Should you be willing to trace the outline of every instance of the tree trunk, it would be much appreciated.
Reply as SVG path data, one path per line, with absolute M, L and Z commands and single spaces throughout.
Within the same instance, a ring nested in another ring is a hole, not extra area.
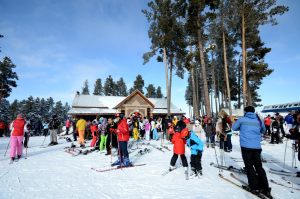
M 240 60 L 239 58 L 238 69 L 238 109 L 242 108 L 241 107 L 241 69 Z
M 242 15 L 242 61 L 243 77 L 243 104 L 245 108 L 248 104 L 247 99 L 247 86 L 246 71 L 247 73 L 246 66 L 246 48 L 245 31 L 245 14 L 243 10 Z
M 163 49 L 164 56 L 163 60 L 164 58 L 165 72 L 166 86 L 167 102 L 168 102 L 170 97 L 169 94 L 169 82 L 168 71 L 168 67 L 166 53 L 166 48 Z M 171 104 L 167 103 L 167 115 L 170 116 L 170 107 L 169 105 Z
M 229 115 L 231 116 L 232 115 L 231 100 L 231 96 L 229 82 L 228 68 L 227 63 L 227 54 L 226 45 L 225 34 L 223 30 L 223 55 L 225 71 L 225 76 L 227 92 L 228 100 Z
M 203 90 L 204 98 L 205 108 L 205 112 L 208 117 L 210 117 L 211 113 L 210 100 L 209 101 L 208 86 L 207 81 L 206 68 L 204 55 L 203 51 L 203 47 L 202 42 L 203 42 L 202 38 L 202 34 L 200 30 L 198 30 L 198 43 L 200 56 L 201 70 L 202 77 L 203 83 Z
M 215 71 L 214 58 L 214 54 L 212 50 L 212 62 L 211 60 L 212 66 L 212 79 L 214 94 L 215 105 L 216 115 L 218 114 L 218 109 L 217 94 L 216 82 Z M 213 103 L 214 102 L 210 103 L 213 104 Z
M 197 95 L 196 89 L 195 74 L 195 70 L 193 66 L 191 69 L 192 88 L 193 94 L 192 98 L 193 96 L 193 112 L 195 117 L 198 118 L 199 116 L 199 112 L 198 103 L 196 95 Z
M 193 96 L 193 111 L 194 115 L 192 116 L 195 116 L 197 119 L 199 116 L 199 111 L 197 98 L 197 94 L 196 85 L 197 85 L 195 79 L 195 66 L 192 65 L 192 63 L 191 64 L 192 66 L 191 71 L 192 86 Z M 193 50 L 191 45 L 190 48 L 190 53 L 193 53 Z
M 169 79 L 170 77 L 169 82 L 168 94 L 169 96 L 167 101 L 168 111 L 168 116 L 172 115 L 171 114 L 170 112 L 171 104 L 171 96 L 172 80 L 172 72 L 173 66 L 172 59 L 170 64 L 170 68 Z

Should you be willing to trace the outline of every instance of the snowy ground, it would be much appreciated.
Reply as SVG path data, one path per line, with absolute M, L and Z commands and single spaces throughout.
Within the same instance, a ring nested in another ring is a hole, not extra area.
M 162 198 L 228 198 L 232 199 L 253 198 L 251 194 L 239 189 L 218 177 L 218 169 L 209 165 L 212 162 L 216 162 L 215 153 L 212 148 L 205 149 L 202 160 L 203 168 L 203 176 L 199 179 L 184 180 L 184 171 L 182 167 L 165 176 L 161 174 L 168 169 L 172 152 L 166 150 L 164 153 L 150 146 L 146 146 L 152 151 L 138 159 L 132 158 L 135 163 L 146 163 L 147 165 L 139 167 L 117 170 L 101 173 L 93 171 L 91 167 L 100 168 L 109 168 L 111 157 L 98 152 L 94 152 L 87 155 L 81 155 L 74 157 L 64 151 L 64 147 L 69 146 L 65 139 L 59 139 L 59 145 L 46 148 L 39 147 L 45 137 L 31 137 L 29 144 L 28 155 L 28 159 L 23 159 L 10 165 L 8 154 L 4 158 L 4 154 L 9 138 L 0 138 L 0 199 L 15 198 L 53 198 L 57 199 L 64 198 L 102 198 L 153 198 L 157 199 Z M 267 144 L 263 146 L 263 155 L 265 159 L 279 160 L 282 163 L 264 163 L 264 168 L 266 169 L 269 180 L 273 179 L 290 186 L 292 186 L 281 179 L 281 176 L 268 173 L 269 168 L 282 168 L 283 157 L 285 144 L 273 145 Z M 272 190 L 272 194 L 277 198 L 300 198 L 300 191 L 294 190 L 293 194 L 290 189 L 270 183 Z M 230 157 L 241 157 L 239 146 L 238 136 L 233 136 L 233 152 L 225 154 L 226 164 L 238 167 L 242 167 L 244 163 L 233 161 Z M 291 141 L 289 141 L 287 149 L 286 168 L 295 171 L 291 166 Z M 289 178 L 292 182 L 300 183 L 300 178 Z M 137 149 L 130 154 L 131 158 L 137 153 Z M 156 145 L 160 145 L 160 141 L 150 141 Z M 229 172 L 223 171 L 224 175 L 230 178 Z M 166 144 L 171 150 L 173 145 Z M 294 184 L 293 187 L 300 188 L 299 185 Z M 186 153 L 189 160 L 189 149 Z M 135 143 L 133 149 L 138 147 Z M 218 155 L 220 150 L 216 147 Z M 47 137 L 46 143 L 50 142 Z M 140 145 L 139 148 L 146 148 Z M 113 161 L 117 158 L 113 156 Z

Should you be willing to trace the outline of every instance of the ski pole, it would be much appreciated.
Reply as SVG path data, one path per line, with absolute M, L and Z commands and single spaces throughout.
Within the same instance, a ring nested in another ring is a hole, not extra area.
M 47 134 L 46 134 L 44 139 L 41 145 L 42 146 L 43 146 L 47 136 L 48 136 L 48 132 L 49 132 L 48 130 Z
M 219 166 L 217 154 L 215 146 L 214 148 L 215 154 L 217 165 L 219 169 L 219 174 L 221 171 L 220 166 Z
M 6 149 L 6 150 L 4 154 L 4 158 L 5 157 L 9 147 L 10 143 L 10 138 L 7 146 Z
M 26 160 L 27 158 L 27 151 L 28 147 L 27 145 L 25 152 L 26 150 L 25 155 L 26 153 L 25 158 Z

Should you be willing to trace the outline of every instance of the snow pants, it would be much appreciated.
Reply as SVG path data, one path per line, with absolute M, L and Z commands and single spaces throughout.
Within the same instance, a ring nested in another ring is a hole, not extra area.
M 94 147 L 97 141 L 97 135 L 96 137 L 95 133 L 93 133 L 93 137 L 91 143 L 90 142 L 90 147 Z
M 80 145 L 84 145 L 84 135 L 85 131 L 83 129 L 82 131 L 78 131 L 79 135 L 79 143 Z
M 213 133 L 209 134 L 206 134 L 206 144 L 209 145 L 209 144 L 214 145 L 215 143 L 215 134 Z
M 153 132 L 153 138 L 154 140 L 158 140 L 159 138 L 158 134 L 157 129 L 154 129 Z
M 278 130 L 274 130 L 271 135 L 271 143 L 274 143 L 274 140 L 276 140 L 276 143 L 279 144 L 280 140 L 279 134 Z
M 101 135 L 101 139 L 99 147 L 101 152 L 103 150 L 106 148 L 106 144 L 108 135 L 104 136 L 106 135 Z
M 269 125 L 265 125 L 266 129 L 266 131 L 267 135 L 271 135 L 270 125 L 269 127 Z
M 57 143 L 57 134 L 58 130 L 56 129 L 52 129 L 54 130 L 50 130 L 50 143 Z
M 66 127 L 66 134 L 67 136 L 69 132 L 69 128 L 71 127 Z
M 15 157 L 16 153 L 21 156 L 22 154 L 22 148 L 23 136 L 11 136 L 10 141 L 10 155 L 11 159 L 13 157 Z
M 231 139 L 232 135 L 231 134 L 227 134 L 227 139 L 224 143 L 224 144 L 225 149 L 223 149 L 227 151 L 232 150 L 232 144 Z
M 28 144 L 30 135 L 30 132 L 26 132 L 28 133 L 25 133 L 24 138 L 25 136 L 24 143 L 24 147 L 27 148 L 28 148 Z
M 182 163 L 183 167 L 188 167 L 187 159 L 186 158 L 185 154 L 180 154 L 180 156 Z M 174 153 L 171 159 L 170 165 L 174 167 L 178 158 L 179 154 L 176 154 Z
M 137 128 L 134 128 L 133 131 L 133 136 L 135 141 L 138 140 L 139 136 L 139 133 Z
M 202 170 L 201 157 L 202 159 L 202 152 L 199 151 L 197 155 L 193 155 L 192 153 L 191 158 L 191 162 L 190 162 L 192 170 L 195 172 L 198 172 Z
M 145 135 L 146 133 L 146 140 L 149 141 L 150 139 L 150 130 L 146 130 L 145 133 L 146 131 Z
M 252 149 L 241 147 L 242 156 L 245 166 L 245 168 L 248 180 L 249 187 L 254 190 L 261 190 L 268 191 L 269 187 L 268 181 L 265 170 L 263 169 L 261 159 L 261 155 L 262 149 Z
M 76 130 L 77 132 L 76 128 L 73 127 L 73 137 L 74 141 L 77 141 L 77 135 L 75 134 L 77 134 Z
M 128 142 L 126 141 L 119 141 L 119 150 L 118 154 L 120 158 L 121 156 L 121 160 L 125 159 L 127 158 L 128 160 L 129 156 L 128 149 L 127 148 Z

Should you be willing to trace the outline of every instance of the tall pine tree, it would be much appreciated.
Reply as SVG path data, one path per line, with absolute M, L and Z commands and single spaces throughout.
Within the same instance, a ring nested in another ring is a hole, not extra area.
M 108 78 L 107 76 L 104 86 L 104 95 L 107 96 L 115 96 L 116 94 L 116 88 L 115 84 L 116 85 L 112 77 L 111 76 L 110 74 Z
M 156 91 L 156 89 L 154 85 L 153 84 L 149 84 L 147 88 L 146 86 L 146 90 L 147 92 L 145 96 L 149 98 L 155 98 L 157 96 Z
M 94 91 L 93 94 L 96 95 L 103 95 L 103 91 L 102 82 L 100 78 L 96 79 L 94 87 Z
M 127 87 L 125 82 L 124 81 L 122 77 L 116 82 L 116 92 L 117 96 L 126 96 L 128 95 L 127 91 Z
M 162 93 L 161 88 L 162 87 L 158 86 L 156 92 L 156 98 L 163 98 L 163 94 Z
M 85 80 L 82 90 L 82 93 L 81 94 L 85 95 L 89 95 L 89 87 L 88 80 Z
M 144 94 L 143 87 L 144 89 L 144 81 L 141 75 L 140 74 L 136 76 L 136 81 L 135 79 L 133 87 L 130 89 L 130 93 L 131 93 L 136 90 L 138 90 L 142 93 Z

